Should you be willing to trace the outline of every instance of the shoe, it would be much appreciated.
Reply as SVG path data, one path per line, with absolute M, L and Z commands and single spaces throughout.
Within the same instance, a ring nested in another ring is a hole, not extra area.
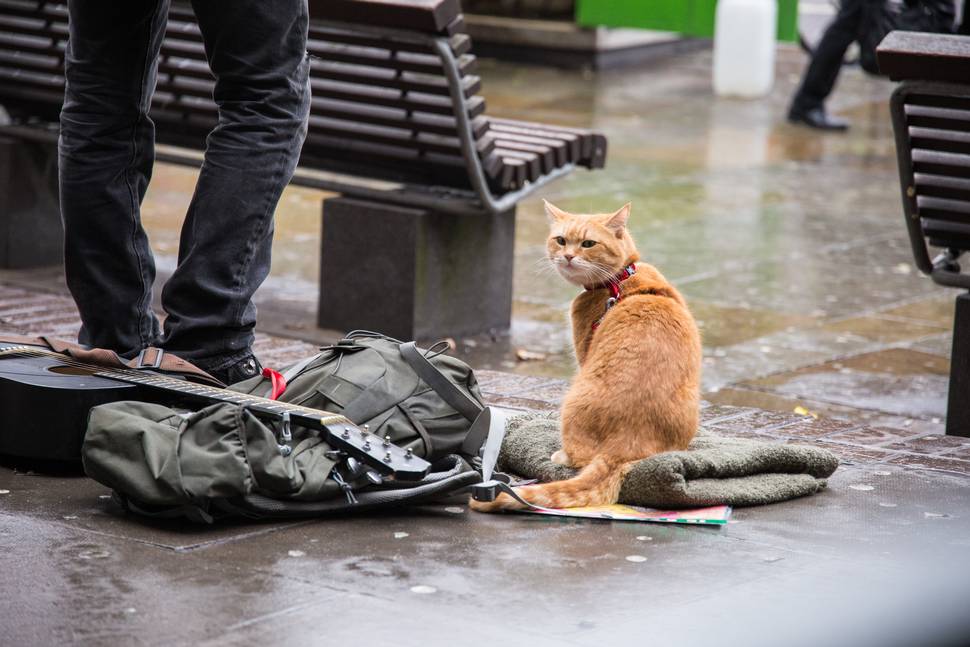
M 217 379 L 227 385 L 230 385 L 262 374 L 262 366 L 253 354 L 251 353 L 228 365 L 217 368 L 207 368 L 205 364 L 198 366 Z
M 823 107 L 811 109 L 803 112 L 799 111 L 791 110 L 788 115 L 788 120 L 792 123 L 803 124 L 815 129 L 831 131 L 844 131 L 848 129 L 849 124 L 846 120 L 828 115 Z

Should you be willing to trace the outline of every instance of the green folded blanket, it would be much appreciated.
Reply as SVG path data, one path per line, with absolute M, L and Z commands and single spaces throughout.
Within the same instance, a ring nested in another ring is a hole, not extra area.
M 643 460 L 636 464 L 624 479 L 619 498 L 620 503 L 656 508 L 683 508 L 719 505 L 746 506 L 772 503 L 816 493 L 826 487 L 826 479 L 838 467 L 838 460 L 832 452 L 816 447 L 770 443 L 744 439 L 719 437 L 701 430 L 686 451 L 667 452 Z M 568 479 L 577 471 L 551 462 L 549 457 L 560 448 L 559 419 L 554 413 L 518 415 L 509 420 L 498 461 L 498 469 L 526 478 L 534 478 L 544 482 Z

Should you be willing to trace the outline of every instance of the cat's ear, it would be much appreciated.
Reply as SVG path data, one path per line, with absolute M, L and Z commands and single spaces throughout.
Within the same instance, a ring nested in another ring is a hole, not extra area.
M 603 224 L 610 230 L 620 238 L 622 232 L 626 227 L 630 215 L 631 207 L 631 203 L 628 203 L 606 218 Z
M 543 201 L 545 212 L 551 224 L 555 224 L 564 219 L 567 215 L 566 213 L 546 200 Z

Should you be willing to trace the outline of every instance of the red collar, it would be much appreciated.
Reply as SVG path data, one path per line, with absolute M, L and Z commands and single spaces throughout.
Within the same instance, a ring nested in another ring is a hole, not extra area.
M 603 319 L 611 308 L 622 299 L 620 292 L 620 284 L 625 280 L 636 274 L 636 265 L 631 263 L 618 273 L 606 282 L 592 286 L 583 286 L 588 291 L 605 288 L 610 290 L 610 297 L 607 301 L 606 310 L 600 318 L 592 324 L 591 329 L 594 331 L 598 328 Z
M 590 291 L 604 288 L 609 289 L 613 299 L 619 299 L 620 291 L 620 284 L 625 280 L 636 274 L 636 265 L 631 263 L 607 281 L 593 286 L 584 286 L 585 290 Z

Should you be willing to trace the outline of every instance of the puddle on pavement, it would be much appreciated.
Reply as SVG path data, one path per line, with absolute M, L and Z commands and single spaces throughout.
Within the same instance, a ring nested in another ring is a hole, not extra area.
M 894 148 L 888 113 L 889 82 L 867 77 L 856 69 L 845 69 L 829 108 L 852 119 L 848 134 L 821 134 L 785 123 L 787 105 L 805 60 L 796 49 L 779 50 L 777 83 L 770 97 L 753 101 L 715 99 L 710 92 L 710 51 L 689 53 L 631 69 L 593 73 L 480 61 L 489 114 L 599 129 L 609 138 L 608 167 L 595 173 L 580 170 L 526 200 L 519 206 L 515 247 L 513 323 L 510 334 L 457 340 L 459 353 L 478 368 L 565 378 L 575 371 L 566 313 L 576 290 L 542 267 L 547 227 L 540 200 L 546 198 L 568 211 L 605 211 L 633 201 L 632 232 L 646 261 L 653 263 L 687 295 L 704 330 L 705 367 L 715 388 L 830 359 L 841 351 L 839 337 L 852 341 L 852 349 L 944 332 L 949 325 L 948 294 L 929 307 L 906 304 L 918 297 L 944 294 L 916 272 L 898 269 L 911 262 L 900 206 Z M 278 208 L 272 273 L 259 298 L 263 305 L 284 303 L 300 314 L 289 326 L 296 334 L 312 326 L 316 298 L 322 192 L 289 186 Z M 180 223 L 193 191 L 195 170 L 159 164 L 143 212 L 162 270 L 174 268 Z M 875 310 L 910 322 L 891 333 L 879 330 L 883 320 L 864 319 Z M 515 353 L 522 348 L 543 358 L 519 362 Z M 831 377 L 818 389 L 844 389 L 845 384 Z M 778 351 L 770 355 L 758 350 L 765 345 Z M 926 410 L 939 411 L 935 398 Z

